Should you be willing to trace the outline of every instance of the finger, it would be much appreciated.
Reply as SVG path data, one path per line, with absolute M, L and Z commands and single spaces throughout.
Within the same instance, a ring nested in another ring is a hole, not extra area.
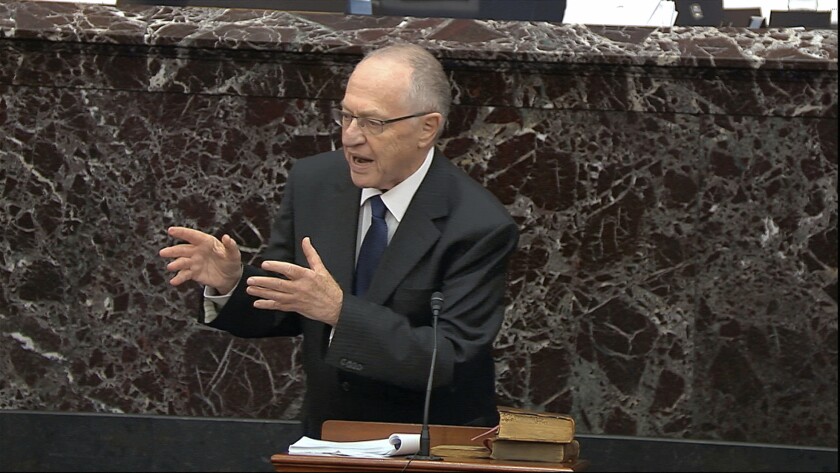
M 310 268 L 314 271 L 320 271 L 325 268 L 319 255 L 312 244 L 310 237 L 304 237 L 302 241 L 302 246 L 303 252 L 306 258 Z
M 290 292 L 288 287 L 285 285 L 286 281 L 282 279 L 274 277 L 254 276 L 248 278 L 246 282 L 248 286 L 260 289 L 264 289 L 276 292 Z
M 261 299 L 275 301 L 279 303 L 286 301 L 290 298 L 290 295 L 273 290 L 267 288 L 249 285 L 246 289 L 246 293 L 250 295 Z
M 283 303 L 268 299 L 259 299 L 253 302 L 253 306 L 258 309 L 273 310 L 281 310 L 285 311 L 289 310 Z
M 292 295 L 260 290 L 253 287 L 247 287 L 246 292 L 250 295 L 257 298 L 252 305 L 256 308 L 272 310 L 295 311 L 294 298 Z
M 210 235 L 196 230 L 184 227 L 179 227 L 171 227 L 166 231 L 171 237 L 189 242 L 194 244 L 198 244 L 204 241 L 208 238 L 212 238 Z
M 166 269 L 169 271 L 179 271 L 189 269 L 191 268 L 193 263 L 189 258 L 180 257 L 167 264 Z
M 192 274 L 190 270 L 182 270 L 177 273 L 170 281 L 170 285 L 177 286 L 183 283 L 192 279 Z
M 171 258 L 187 257 L 191 256 L 195 245 L 189 244 L 180 244 L 164 248 L 159 251 L 159 255 L 162 257 Z
M 298 279 L 304 275 L 306 269 L 290 263 L 279 261 L 268 260 L 262 263 L 261 268 L 267 271 L 278 273 L 289 279 Z
M 234 239 L 227 234 L 223 235 L 221 240 L 228 254 L 238 254 L 239 251 L 238 246 Z
M 259 299 L 254 301 L 253 306 L 258 309 L 273 310 L 278 309 L 276 306 L 274 301 L 268 300 Z

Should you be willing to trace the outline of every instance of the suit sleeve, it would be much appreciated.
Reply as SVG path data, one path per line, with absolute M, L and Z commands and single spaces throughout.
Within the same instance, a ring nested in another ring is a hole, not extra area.
M 242 276 L 230 299 L 224 306 L 215 319 L 207 325 L 244 338 L 251 338 L 281 336 L 294 336 L 301 333 L 300 314 L 257 309 L 252 306 L 256 298 L 247 294 L 245 281 L 252 276 L 278 276 L 251 265 L 244 265 Z M 294 193 L 291 175 L 286 186 L 279 214 L 273 221 L 271 239 L 262 260 L 294 261 L 294 235 L 292 206 Z

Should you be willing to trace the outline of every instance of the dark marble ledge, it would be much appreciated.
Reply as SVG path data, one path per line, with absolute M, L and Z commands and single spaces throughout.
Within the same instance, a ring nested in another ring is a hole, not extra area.
M 762 69 L 837 70 L 837 30 L 768 29 L 760 31 L 738 28 L 662 28 L 568 25 L 537 22 L 357 16 L 326 13 L 299 13 L 265 10 L 176 7 L 113 6 L 9 0 L 0 0 L 0 39 L 25 39 L 47 41 L 223 49 L 360 55 L 365 49 L 398 40 L 419 42 L 444 58 L 463 60 L 585 64 L 607 64 L 666 67 L 712 67 Z

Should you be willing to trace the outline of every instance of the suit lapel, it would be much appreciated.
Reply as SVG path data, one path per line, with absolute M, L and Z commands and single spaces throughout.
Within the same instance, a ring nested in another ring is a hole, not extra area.
M 318 217 L 322 225 L 323 232 L 316 249 L 321 257 L 329 272 L 342 288 L 347 291 L 351 291 L 355 265 L 356 236 L 359 214 L 359 203 L 361 190 L 353 184 L 349 174 L 349 169 L 345 169 L 347 178 L 337 180 L 337 184 L 325 190 L 328 194 L 325 202 L 333 203 L 323 216 Z
M 405 215 L 384 254 L 375 273 L 366 297 L 370 301 L 383 304 L 441 236 L 434 220 L 447 215 L 449 211 L 446 197 L 443 192 L 447 186 L 446 157 L 436 152 L 428 172 L 415 194 Z

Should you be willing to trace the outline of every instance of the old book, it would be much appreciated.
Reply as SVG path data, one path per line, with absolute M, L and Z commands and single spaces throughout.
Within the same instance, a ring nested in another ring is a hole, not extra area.
M 446 458 L 490 458 L 491 450 L 485 446 L 471 445 L 456 445 L 438 445 L 430 448 L 430 454 Z
M 496 438 L 504 440 L 518 440 L 540 442 L 568 443 L 573 440 L 575 432 L 575 423 L 573 418 L 567 415 L 506 407 L 498 406 L 500 418 Z
M 562 463 L 567 462 L 573 462 L 578 460 L 580 453 L 580 445 L 578 440 L 574 439 L 570 442 L 566 443 L 502 440 L 496 439 L 492 444 L 492 449 L 491 458 L 502 460 L 510 460 L 533 461 Z

